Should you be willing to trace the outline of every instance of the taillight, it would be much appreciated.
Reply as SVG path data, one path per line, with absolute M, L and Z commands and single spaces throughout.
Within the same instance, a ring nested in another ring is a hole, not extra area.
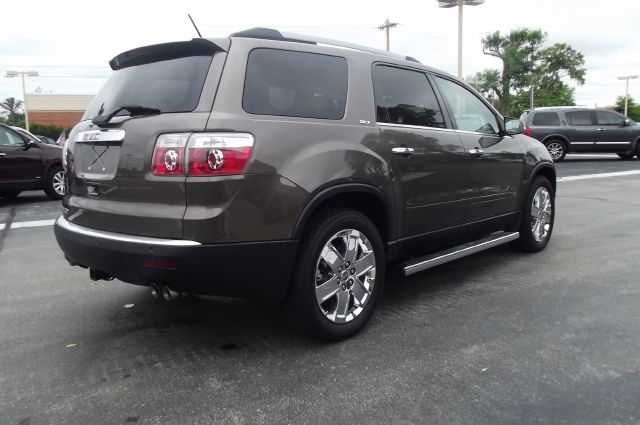
M 251 134 L 241 133 L 195 133 L 190 138 L 187 149 L 187 174 L 195 176 L 210 175 L 219 175 L 238 174 L 242 173 L 251 155 L 255 138 Z
M 167 134 L 159 137 L 154 151 L 152 166 L 152 172 L 156 175 L 179 175 L 202 176 L 240 174 L 244 171 L 253 150 L 254 138 L 251 134 L 243 133 L 183 133 L 181 134 Z M 181 144 L 173 142 L 179 139 Z
M 531 128 L 527 127 L 525 127 L 524 134 L 527 136 L 532 137 L 532 135 L 533 133 Z
M 181 133 L 177 134 L 164 134 L 159 136 L 156 143 L 153 155 L 152 166 L 152 173 L 155 175 L 184 175 L 185 149 L 189 135 L 188 133 Z

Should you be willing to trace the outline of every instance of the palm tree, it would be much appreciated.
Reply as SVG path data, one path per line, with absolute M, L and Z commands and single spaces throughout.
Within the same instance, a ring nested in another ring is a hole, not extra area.
M 0 108 L 8 114 L 8 121 L 11 123 L 15 123 L 18 115 L 23 106 L 23 101 L 15 99 L 14 97 L 7 97 L 4 101 L 0 102 Z

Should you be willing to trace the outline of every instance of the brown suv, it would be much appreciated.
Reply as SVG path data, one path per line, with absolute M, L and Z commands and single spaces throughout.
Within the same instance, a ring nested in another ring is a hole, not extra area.
M 339 339 L 353 335 L 367 323 L 382 292 L 387 263 L 397 265 L 407 275 L 510 241 L 528 252 L 544 249 L 553 229 L 555 172 L 549 153 L 540 142 L 523 135 L 520 121 L 503 117 L 465 83 L 409 58 L 359 46 L 256 28 L 220 39 L 203 39 L 149 46 L 122 53 L 109 62 L 115 72 L 69 136 L 64 214 L 55 224 L 56 237 L 70 264 L 90 268 L 91 279 L 117 279 L 151 288 L 171 300 L 181 292 L 257 298 L 261 300 L 283 301 L 299 330 L 322 338 Z
M 51 199 L 61 199 L 64 194 L 64 174 L 62 162 L 62 153 L 63 149 L 59 146 L 47 144 L 29 136 L 23 134 L 6 125 L 0 124 L 0 197 L 7 198 L 17 197 L 24 190 L 44 190 Z

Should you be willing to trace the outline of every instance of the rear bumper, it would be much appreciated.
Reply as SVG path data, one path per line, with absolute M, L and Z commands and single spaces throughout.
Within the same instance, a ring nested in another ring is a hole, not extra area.
M 155 283 L 168 285 L 180 291 L 202 294 L 264 299 L 275 301 L 285 299 L 298 246 L 295 240 L 245 243 L 203 244 L 194 241 L 162 239 L 128 235 L 93 229 L 71 223 L 61 216 L 56 220 L 54 231 L 58 243 L 69 261 L 78 265 L 98 270 L 126 282 L 139 285 L 148 285 Z

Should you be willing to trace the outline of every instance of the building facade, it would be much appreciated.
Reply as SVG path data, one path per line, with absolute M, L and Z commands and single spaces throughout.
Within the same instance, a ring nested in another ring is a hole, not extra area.
M 66 95 L 44 94 L 26 94 L 26 107 L 28 111 L 30 123 L 35 123 L 44 125 L 49 124 L 55 125 L 66 129 L 74 126 L 81 118 L 94 95 Z

